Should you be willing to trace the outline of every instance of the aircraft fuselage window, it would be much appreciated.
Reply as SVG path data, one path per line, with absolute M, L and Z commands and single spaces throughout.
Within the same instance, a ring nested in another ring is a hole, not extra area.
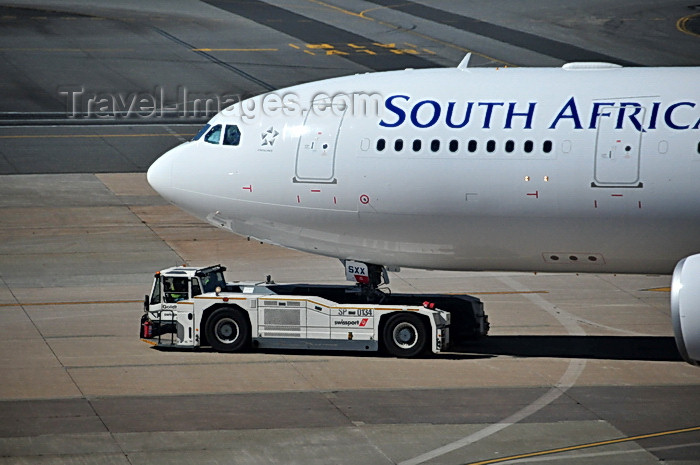
M 212 127 L 206 135 L 204 139 L 206 143 L 207 142 L 213 144 L 218 144 L 220 140 L 221 132 L 221 126 L 220 124 Z
M 460 147 L 460 139 L 450 139 L 446 147 L 452 153 L 458 152 Z M 524 140 L 522 148 L 523 152 L 529 154 L 534 151 L 536 141 L 530 140 Z M 474 153 L 478 151 L 478 141 L 474 139 L 465 141 L 466 149 L 469 153 Z M 516 141 L 512 140 L 505 140 L 503 150 L 507 153 L 512 153 L 516 151 Z M 545 153 L 551 153 L 554 148 L 554 141 L 545 139 L 542 143 L 542 151 Z M 433 139 L 428 142 L 431 152 L 439 152 L 441 148 L 441 141 L 438 139 Z M 411 144 L 412 152 L 418 152 L 422 150 L 423 139 L 412 139 Z M 485 150 L 489 153 L 496 152 L 498 141 L 491 139 L 486 142 Z M 404 139 L 395 139 L 393 143 L 393 148 L 395 152 L 401 152 L 404 148 Z M 376 145 L 376 150 L 380 152 L 385 150 L 387 146 L 387 141 L 382 138 L 377 140 Z M 698 143 L 697 151 L 700 153 L 700 143 Z
M 205 124 L 207 125 L 203 126 L 193 138 L 192 141 L 196 141 L 200 139 L 207 131 L 211 126 L 210 124 Z
M 240 144 L 241 132 L 237 125 L 227 125 L 224 136 L 223 144 L 226 145 L 236 146 Z
M 700 142 L 699 141 L 697 147 L 697 151 L 700 155 Z

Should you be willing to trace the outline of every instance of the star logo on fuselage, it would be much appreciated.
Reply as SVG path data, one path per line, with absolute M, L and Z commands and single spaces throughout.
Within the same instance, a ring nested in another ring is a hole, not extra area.
M 263 132 L 261 136 L 262 141 L 261 146 L 273 146 L 279 133 L 279 132 L 275 130 L 271 126 L 268 130 Z

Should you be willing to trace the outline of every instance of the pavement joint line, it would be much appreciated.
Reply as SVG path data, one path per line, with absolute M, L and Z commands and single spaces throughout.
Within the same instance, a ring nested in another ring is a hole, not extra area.
M 417 465 L 458 450 L 499 432 L 524 420 L 549 405 L 567 392 L 576 382 L 586 367 L 586 360 L 571 359 L 566 370 L 557 383 L 544 394 L 528 405 L 497 423 L 492 424 L 474 433 L 408 460 L 402 461 L 398 465 Z M 585 331 L 578 323 L 575 316 L 563 310 L 559 309 L 538 294 L 524 294 L 525 298 L 544 310 L 558 320 L 569 334 L 577 336 L 586 335 Z M 512 289 L 527 290 L 527 287 L 510 277 L 501 277 L 498 279 Z
M 374 22 L 391 28 L 395 30 L 402 31 L 416 36 L 466 53 L 470 53 L 474 55 L 479 56 L 495 63 L 500 63 L 509 67 L 516 67 L 516 65 L 494 58 L 476 51 L 459 46 L 418 32 L 413 30 L 408 30 L 390 23 L 378 20 L 366 14 L 374 10 L 387 9 L 388 7 L 381 7 L 372 8 L 356 13 L 346 9 L 318 0 L 307 0 L 310 2 L 339 12 L 343 14 Z
M 134 205 L 128 205 L 123 201 L 123 205 L 127 207 L 129 212 L 148 229 L 153 236 L 160 241 L 178 257 L 180 263 L 186 263 L 187 261 L 182 257 L 180 253 L 176 251 L 169 241 L 160 234 L 153 228 L 160 228 L 152 223 L 145 221 L 139 212 L 135 210 Z M 108 190 L 119 197 L 115 192 L 98 177 L 97 178 L 104 186 Z M 172 132 L 167 125 L 163 127 L 169 132 Z M 193 225 L 190 227 L 197 227 L 197 225 Z
M 276 52 L 280 50 L 277 48 L 248 48 L 250 49 L 242 48 L 196 48 L 191 51 L 200 52 L 225 51 L 242 52 L 251 52 L 272 51 Z
M 525 294 L 525 297 L 533 303 L 544 310 L 555 318 L 567 331 L 571 335 L 583 336 L 586 335 L 585 331 L 578 323 L 578 317 L 552 304 L 537 294 Z M 519 283 L 511 277 L 504 276 L 497 279 L 514 289 L 527 289 L 527 287 Z
M 540 290 L 535 291 L 531 290 L 516 290 L 512 291 L 482 291 L 484 292 L 476 291 L 471 291 L 456 293 L 445 293 L 451 295 L 472 295 L 476 294 L 481 295 L 513 295 L 536 294 L 548 294 L 550 291 Z
M 80 398 L 85 400 L 93 414 L 102 425 L 105 431 L 109 436 L 120 452 L 120 455 L 124 457 L 128 464 L 133 464 L 127 453 L 108 426 L 103 417 L 99 414 L 92 401 L 85 393 L 70 371 L 65 365 L 36 323 L 27 311 L 24 305 L 20 304 L 21 309 L 25 316 L 32 325 L 43 342 L 56 361 L 75 388 L 78 393 Z M 2 276 L 0 276 L 0 281 L 8 290 L 13 299 L 19 303 L 19 301 L 13 291 Z
M 83 301 L 61 302 L 21 302 L 17 301 L 16 303 L 4 303 L 0 304 L 0 307 L 8 307 L 41 306 L 70 305 L 89 305 L 112 304 L 121 304 L 142 303 L 144 300 L 106 300 L 104 301 Z
M 510 295 L 533 294 L 549 294 L 549 291 L 545 290 L 515 290 L 511 291 L 476 291 L 448 292 L 443 294 L 450 295 L 464 295 L 468 296 L 475 295 Z M 405 285 L 409 285 L 414 289 L 416 289 L 415 286 L 410 285 L 410 283 L 398 273 L 391 273 L 391 280 L 398 280 L 402 281 Z
M 364 437 L 365 441 L 380 455 L 390 464 L 396 464 L 372 439 L 370 435 L 354 421 L 348 412 L 343 410 L 336 402 L 337 396 L 335 391 L 319 390 L 310 378 L 295 365 L 299 362 L 295 360 L 290 360 L 283 354 L 283 361 L 292 367 L 308 384 L 314 388 L 314 391 L 318 392 L 330 405 L 334 409 L 349 423 L 353 425 L 353 429 L 359 434 Z
M 198 367 L 211 366 L 229 366 L 252 365 L 269 365 L 290 364 L 287 360 L 276 359 L 274 360 L 255 360 L 243 361 L 235 360 L 215 362 L 209 362 L 195 361 L 191 362 L 165 363 L 124 364 L 88 365 L 66 365 L 65 368 L 73 370 L 90 369 L 101 369 L 106 368 L 110 369 L 127 368 L 142 368 L 194 366 Z M 324 358 L 309 360 L 299 360 L 293 363 L 306 364 L 330 363 L 332 359 Z M 197 351 L 199 352 L 180 350 L 179 353 L 202 354 L 217 354 L 210 350 Z M 298 392 L 316 392 L 316 390 L 309 391 L 307 390 L 301 390 Z M 148 341 L 141 339 L 142 342 L 152 344 L 152 341 Z
M 507 44 L 563 61 L 594 61 L 613 62 L 626 66 L 638 66 L 637 63 L 624 60 L 616 56 L 611 56 L 588 49 L 583 48 L 540 34 L 535 34 L 510 27 L 511 22 L 507 22 L 501 25 L 489 22 L 479 18 L 453 14 L 455 27 L 459 30 L 477 35 L 483 38 L 495 40 L 502 44 Z M 414 17 L 419 17 L 434 22 L 443 24 L 444 11 L 415 1 L 406 1 L 402 3 L 388 5 L 385 0 L 367 0 L 371 2 Z M 449 26 L 453 21 L 444 23 Z
M 643 333 L 617 328 L 599 323 L 587 319 L 576 317 L 576 321 L 593 327 L 610 330 L 611 331 L 629 335 L 632 336 L 654 336 L 647 333 Z
M 655 308 L 655 306 L 649 302 L 644 299 L 647 298 L 647 295 L 639 295 L 639 292 L 659 292 L 663 293 L 666 292 L 670 293 L 671 289 L 670 286 L 665 287 L 661 287 L 646 289 L 641 289 L 636 292 L 632 290 L 628 290 L 624 289 L 621 285 L 617 283 L 612 279 L 606 278 L 602 275 L 595 275 L 596 279 L 601 280 L 612 286 L 622 293 L 627 295 L 635 300 L 639 304 L 637 305 Z
M 346 411 L 339 406 L 336 401 L 337 397 L 334 391 L 319 390 L 311 379 L 296 365 L 298 361 L 289 359 L 285 354 L 281 358 L 305 381 L 326 400 L 331 407 L 350 424 L 353 425 L 353 429 L 364 438 L 367 444 L 373 449 L 390 464 L 395 464 L 395 462 L 384 452 L 380 446 L 373 441 L 371 435 L 357 424 L 352 418 L 349 411 Z
M 91 334 L 87 335 L 71 335 L 49 336 L 45 336 L 45 339 L 49 340 L 70 339 L 86 339 L 101 338 L 99 339 L 106 338 L 123 338 L 122 336 L 113 334 Z
M 152 26 L 153 30 L 167 39 L 186 48 L 205 59 L 228 70 L 233 72 L 243 78 L 258 85 L 267 91 L 273 91 L 277 89 L 270 84 L 260 79 L 236 66 L 222 60 L 204 51 L 195 51 L 196 47 L 160 28 Z
M 171 129 L 166 125 L 163 126 L 163 127 L 165 131 L 177 138 L 181 143 L 183 143 L 187 142 L 187 139 L 181 134 L 177 133 Z
M 636 441 L 646 439 L 686 433 L 700 431 L 700 425 L 693 427 L 633 436 L 589 443 L 566 447 L 545 450 L 488 460 L 475 462 L 471 462 L 465 465 L 485 465 L 508 462 L 528 458 L 554 454 L 565 452 L 590 448 Z
M 46 52 L 71 52 L 69 53 L 78 52 L 132 52 L 136 50 L 130 48 L 124 49 L 96 48 L 37 48 L 39 47 L 31 48 L 16 48 L 4 47 L 0 48 L 0 52 L 31 52 L 35 51 Z
M 195 135 L 195 133 L 176 133 L 155 133 L 133 134 L 45 134 L 38 136 L 36 134 L 30 135 L 0 135 L 0 139 L 36 139 L 37 137 L 46 138 L 107 138 L 130 137 L 191 137 Z
M 143 122 L 123 121 L 125 122 L 113 123 L 101 123 L 98 127 L 94 124 L 72 124 L 68 125 L 64 124 L 54 124 L 32 125 L 31 128 L 62 128 L 66 127 L 77 128 L 116 127 L 122 128 L 126 127 L 131 127 L 136 128 L 143 127 L 156 126 L 160 127 L 165 125 L 162 121 L 147 122 Z M 167 126 L 193 126 L 197 127 L 201 124 L 197 121 L 196 122 L 167 123 Z M 0 119 L 0 129 L 11 129 L 19 126 L 3 126 Z M 24 113 L 11 112 L 14 114 L 27 115 L 38 114 L 36 113 L 22 112 Z M 8 113 L 5 112 L 0 112 L 0 116 Z M 66 118 L 70 121 L 74 121 L 74 118 Z

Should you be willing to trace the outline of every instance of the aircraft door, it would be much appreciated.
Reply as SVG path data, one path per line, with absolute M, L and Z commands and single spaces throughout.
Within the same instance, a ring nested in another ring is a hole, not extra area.
M 639 107 L 620 106 L 616 105 L 608 108 L 598 116 L 594 168 L 594 185 L 598 187 L 641 187 L 640 180 L 640 157 L 643 131 L 638 128 L 628 120 L 622 120 L 626 113 L 636 112 L 634 121 L 644 122 L 645 108 Z
M 329 103 L 315 101 L 312 108 L 307 114 L 303 126 L 308 130 L 299 138 L 295 170 L 294 182 L 303 183 L 319 183 L 336 184 L 335 167 L 336 147 L 342 122 L 346 109 L 339 106 L 333 106 Z

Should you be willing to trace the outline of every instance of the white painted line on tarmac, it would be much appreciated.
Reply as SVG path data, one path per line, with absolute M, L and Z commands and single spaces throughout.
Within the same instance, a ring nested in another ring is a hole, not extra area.
M 187 139 L 184 138 L 182 134 L 179 134 L 174 131 L 171 129 L 166 125 L 164 125 L 163 128 L 170 134 L 176 137 L 181 143 L 187 142 Z
M 399 463 L 399 465 L 417 465 L 449 453 L 479 441 L 522 421 L 558 399 L 569 389 L 573 387 L 585 368 L 586 360 L 572 359 L 565 372 L 556 384 L 546 393 L 527 406 L 499 422 L 491 425 L 463 438 L 408 460 Z M 555 318 L 567 331 L 571 335 L 582 336 L 586 334 L 584 329 L 580 326 L 576 316 L 556 307 L 541 296 L 541 294 L 529 293 L 522 295 Z M 529 291 L 529 289 L 510 277 L 505 276 L 497 278 L 512 289 Z

